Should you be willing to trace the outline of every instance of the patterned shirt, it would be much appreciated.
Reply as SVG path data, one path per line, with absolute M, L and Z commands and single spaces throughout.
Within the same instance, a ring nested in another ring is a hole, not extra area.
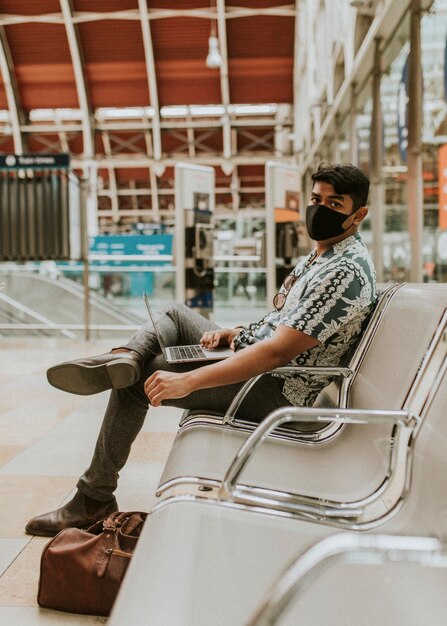
M 291 361 L 300 366 L 339 366 L 343 358 L 356 341 L 363 328 L 363 324 L 371 312 L 376 299 L 375 271 L 367 249 L 360 236 L 356 233 L 333 246 L 313 261 L 315 251 L 299 262 L 292 272 L 297 278 L 286 298 L 285 306 L 279 311 L 273 310 L 261 320 L 243 329 L 235 339 L 235 348 L 240 349 L 272 336 L 278 326 L 288 326 L 320 340 L 318 345 L 298 355 Z M 312 406 L 320 392 L 333 378 L 300 374 L 296 375 L 280 375 L 285 378 L 283 393 L 289 402 L 296 406 Z

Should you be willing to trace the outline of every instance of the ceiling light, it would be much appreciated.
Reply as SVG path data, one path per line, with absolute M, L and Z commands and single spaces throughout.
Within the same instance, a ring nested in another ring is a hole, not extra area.
M 234 168 L 234 164 L 232 161 L 228 160 L 225 160 L 221 165 L 222 170 L 226 176 L 230 176 L 233 172 Z
M 96 117 L 100 119 L 140 119 L 146 117 L 153 117 L 154 111 L 152 107 L 101 107 L 96 110 Z
M 225 107 L 222 105 L 191 105 L 189 108 L 190 114 L 193 116 L 210 116 L 208 117 L 216 116 L 220 116 L 224 115 L 225 111 Z
M 165 168 L 164 164 L 156 161 L 155 160 L 152 166 L 152 169 L 156 177 L 160 177 L 164 174 L 165 170 Z
M 214 35 L 209 36 L 209 50 L 208 54 L 206 58 L 206 64 L 209 68 L 214 69 L 220 68 L 222 64 L 222 57 L 220 53 L 218 38 Z
M 51 109 L 49 108 L 39 108 L 37 109 L 32 109 L 29 114 L 29 118 L 31 122 L 60 121 L 74 121 L 82 119 L 82 111 L 78 109 L 64 108 Z
M 163 117 L 186 117 L 188 114 L 188 107 L 183 105 L 177 106 L 165 106 L 161 107 L 160 114 Z
M 210 10 L 212 14 L 211 21 L 211 29 L 210 36 L 208 40 L 209 46 L 208 54 L 206 58 L 206 64 L 209 68 L 214 69 L 221 68 L 223 60 L 219 48 L 219 41 L 217 36 L 216 27 L 216 23 L 213 18 L 216 13 L 217 15 L 217 7 L 215 4 L 215 0 L 210 0 L 211 4 Z

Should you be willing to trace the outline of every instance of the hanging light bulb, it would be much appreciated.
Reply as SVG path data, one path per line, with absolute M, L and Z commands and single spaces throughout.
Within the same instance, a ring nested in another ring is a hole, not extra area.
M 209 38 L 209 50 L 208 54 L 206 58 L 206 64 L 209 68 L 213 69 L 220 68 L 222 63 L 222 57 L 220 53 L 219 46 L 219 42 L 217 36 L 212 34 Z

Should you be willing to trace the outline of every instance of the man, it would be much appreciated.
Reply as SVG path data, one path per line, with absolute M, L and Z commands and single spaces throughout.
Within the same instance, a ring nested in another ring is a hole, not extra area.
M 236 353 L 227 359 L 209 364 L 168 364 L 163 357 L 152 326 L 148 324 L 135 334 L 127 345 L 105 354 L 56 365 L 48 370 L 48 382 L 61 389 L 77 394 L 91 394 L 108 389 L 112 390 L 90 466 L 79 480 L 75 497 L 63 507 L 31 519 L 26 526 L 27 533 L 49 536 L 68 526 L 86 527 L 119 508 L 114 496 L 119 472 L 127 460 L 131 446 L 143 424 L 149 405 L 167 405 L 190 409 L 201 408 L 224 412 L 243 382 L 252 377 L 290 363 L 312 366 L 337 366 L 359 336 L 363 323 L 371 311 L 376 295 L 374 270 L 368 252 L 356 230 L 368 212 L 366 205 L 370 182 L 359 169 L 351 165 L 322 165 L 312 176 L 313 186 L 309 205 L 306 210 L 306 224 L 310 237 L 316 241 L 316 249 L 296 266 L 284 282 L 274 301 L 274 309 L 261 320 L 245 328 L 219 328 L 183 305 L 167 306 L 159 322 L 161 333 L 168 346 L 201 342 L 207 349 L 228 344 Z M 265 374 L 253 389 L 237 414 L 242 417 L 260 420 L 280 406 L 311 406 L 321 390 L 331 379 L 307 375 L 283 376 Z M 301 424 L 302 430 L 308 429 L 310 424 Z

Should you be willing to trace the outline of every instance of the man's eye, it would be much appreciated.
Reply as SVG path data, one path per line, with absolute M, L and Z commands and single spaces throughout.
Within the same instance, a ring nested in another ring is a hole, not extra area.
M 337 208 L 341 208 L 341 204 L 335 201 L 331 201 L 333 202 L 331 203 L 333 207 Z

